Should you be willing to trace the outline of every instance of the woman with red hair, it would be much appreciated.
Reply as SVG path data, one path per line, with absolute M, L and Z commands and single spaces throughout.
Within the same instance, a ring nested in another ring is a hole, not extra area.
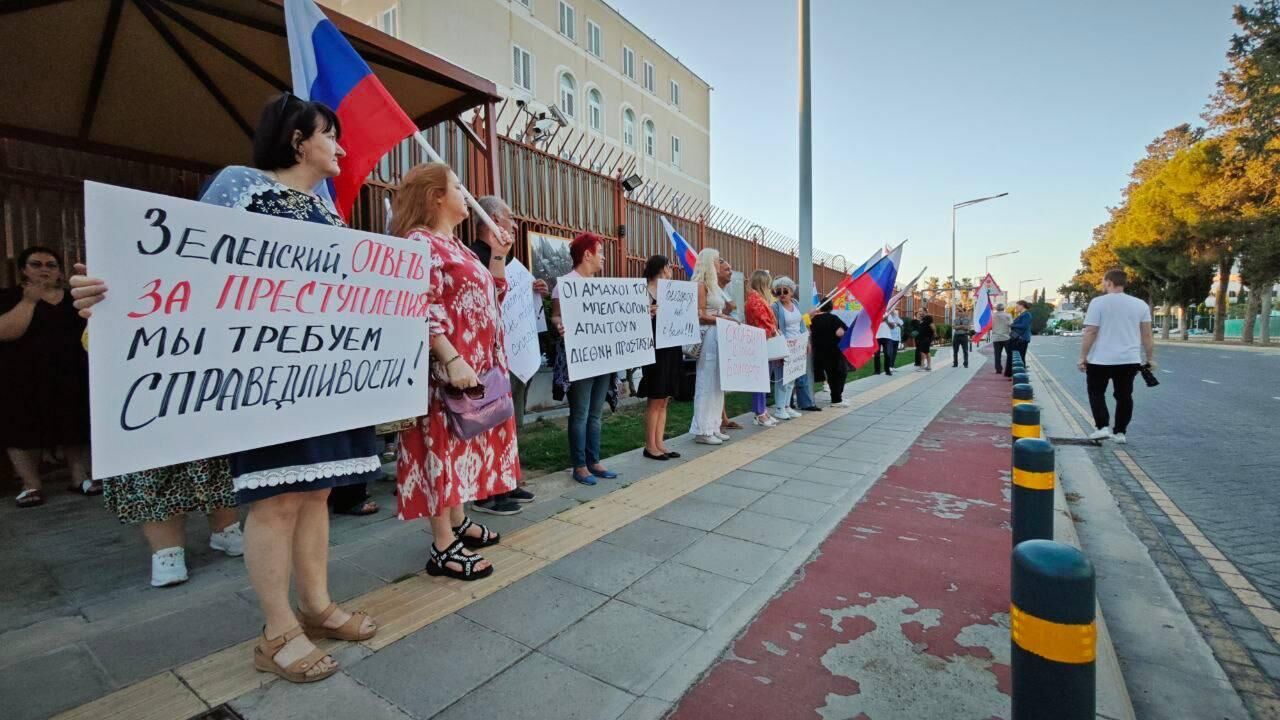
M 602 412 L 614 373 L 605 374 L 570 382 L 568 392 L 570 411 L 568 430 L 573 480 L 585 485 L 596 485 L 599 478 L 612 479 L 618 476 L 602 466 L 600 455 Z M 576 237 L 569 245 L 573 269 L 560 279 L 589 278 L 602 272 L 604 264 L 604 239 L 586 232 Z M 566 333 L 560 310 L 560 286 L 558 282 L 552 292 L 552 305 L 551 322 L 562 337 Z

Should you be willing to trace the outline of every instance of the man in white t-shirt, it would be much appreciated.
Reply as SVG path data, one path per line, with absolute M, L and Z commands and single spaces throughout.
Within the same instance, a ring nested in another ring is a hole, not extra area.
M 875 374 L 881 374 L 881 356 L 885 359 L 884 371 L 885 375 L 893 375 L 892 370 L 895 365 L 898 346 L 900 340 L 902 322 L 895 309 L 891 309 L 885 316 L 877 331 L 877 343 L 878 347 L 874 357 Z
M 1086 374 L 1088 395 L 1097 430 L 1089 438 L 1099 440 L 1109 438 L 1120 444 L 1126 443 L 1126 433 L 1133 411 L 1132 391 L 1135 378 L 1142 368 L 1143 357 L 1151 368 L 1155 367 L 1150 307 L 1143 301 L 1123 293 L 1127 279 L 1124 270 L 1115 269 L 1105 273 L 1102 286 L 1104 294 L 1092 300 L 1087 309 L 1079 369 Z M 1112 384 L 1116 407 L 1116 421 L 1112 429 L 1105 395 L 1108 383 Z

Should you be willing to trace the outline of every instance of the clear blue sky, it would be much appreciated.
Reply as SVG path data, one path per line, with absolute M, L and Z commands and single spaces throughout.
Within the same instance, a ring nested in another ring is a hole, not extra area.
M 1130 168 L 1152 138 L 1175 124 L 1197 121 L 1220 73 L 1232 28 L 1230 0 L 1077 0 L 1073 2 L 812 0 L 813 54 L 815 246 L 860 262 L 879 244 L 908 238 L 902 274 L 950 275 L 950 206 L 957 201 L 1009 191 L 1009 197 L 958 211 L 957 276 L 980 276 L 985 255 L 1018 248 L 1021 254 L 990 261 L 992 274 L 1013 295 L 1019 280 L 1042 277 L 1051 298 L 1074 271 L 1093 227 L 1105 220 L 1105 206 L 1116 204 Z M 607 0 L 712 85 L 712 201 L 797 237 L 797 3 L 793 0 Z

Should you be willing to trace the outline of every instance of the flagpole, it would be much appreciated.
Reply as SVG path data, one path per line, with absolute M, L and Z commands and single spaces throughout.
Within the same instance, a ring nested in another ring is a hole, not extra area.
M 467 203 L 484 223 L 489 227 L 495 238 L 499 237 L 505 233 L 481 206 L 466 186 L 462 185 L 461 190 Z M 443 163 L 445 162 L 420 131 L 415 131 L 414 138 L 432 162 Z
M 799 177 L 799 245 L 798 250 L 799 270 L 798 287 L 811 288 L 813 284 L 812 229 L 812 136 L 810 0 L 799 0 Z M 806 290 L 798 294 L 802 312 L 806 313 L 812 310 L 812 298 Z

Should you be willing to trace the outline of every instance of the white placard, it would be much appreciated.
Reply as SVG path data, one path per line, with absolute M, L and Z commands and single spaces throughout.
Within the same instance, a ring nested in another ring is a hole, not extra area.
M 504 327 L 504 339 L 509 371 L 526 383 L 537 371 L 541 363 L 536 326 L 536 316 L 541 307 L 541 298 L 532 289 L 534 278 L 519 261 L 512 259 L 505 269 L 508 288 L 502 304 L 502 316 Z
M 788 357 L 784 359 L 783 374 L 783 383 L 789 383 L 807 372 L 807 365 L 809 333 L 805 332 L 800 336 L 786 339 L 789 353 Z
M 536 303 L 535 326 L 538 333 L 546 332 L 548 328 L 544 310 L 544 305 L 542 301 L 542 296 L 537 296 Z
M 643 366 L 654 362 L 654 342 L 650 319 L 647 283 L 644 279 L 618 278 L 573 278 L 561 277 L 558 285 L 561 318 L 565 328 L 564 341 L 570 381 L 582 379 Z
M 89 182 L 85 184 L 85 231 L 88 271 L 106 281 L 112 292 L 95 309 L 89 324 L 92 458 L 94 477 L 101 478 L 417 416 L 426 413 L 429 375 L 427 332 L 429 246 L 404 239 L 264 215 Z
M 660 349 L 677 346 L 701 344 L 701 336 L 697 309 L 698 285 L 691 281 L 658 280 L 658 298 L 656 322 L 656 347 Z
M 725 391 L 768 392 L 770 388 L 765 330 L 744 324 L 717 318 L 716 326 L 721 387 Z

